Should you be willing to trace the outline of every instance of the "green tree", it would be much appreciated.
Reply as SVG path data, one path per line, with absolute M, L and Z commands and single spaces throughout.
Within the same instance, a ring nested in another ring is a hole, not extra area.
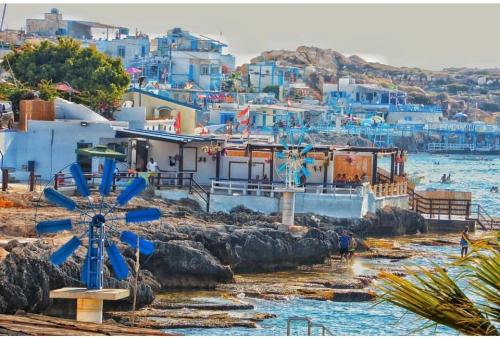
M 497 241 L 495 246 L 480 244 L 476 244 L 472 253 L 464 260 L 457 261 L 454 265 L 458 266 L 461 272 L 453 279 L 444 268 L 436 266 L 431 269 L 421 269 L 415 272 L 407 269 L 409 280 L 389 273 L 381 273 L 383 283 L 380 288 L 383 293 L 382 299 L 421 316 L 436 324 L 441 324 L 452 328 L 466 335 L 499 335 L 498 329 L 494 326 L 500 321 L 500 253 L 498 249 L 500 243 Z M 468 291 L 476 296 L 471 300 L 457 283 L 458 279 L 467 279 Z
M 38 97 L 43 100 L 50 101 L 58 95 L 57 91 L 54 87 L 51 81 L 46 80 L 42 80 L 38 85 L 38 90 L 39 92 Z
M 4 57 L 7 62 L 2 63 L 5 69 L 13 72 L 17 81 L 32 89 L 40 89 L 39 86 L 48 91 L 47 82 L 53 83 L 66 82 L 81 93 L 73 95 L 74 101 L 83 103 L 86 98 L 91 98 L 91 107 L 101 112 L 100 108 L 104 106 L 114 106 L 118 102 L 130 83 L 130 77 L 125 71 L 119 58 L 112 58 L 91 48 L 82 48 L 80 42 L 69 38 L 59 38 L 56 44 L 46 41 L 37 44 L 27 43 L 20 48 L 11 52 Z M 44 95 L 50 93 L 45 90 Z

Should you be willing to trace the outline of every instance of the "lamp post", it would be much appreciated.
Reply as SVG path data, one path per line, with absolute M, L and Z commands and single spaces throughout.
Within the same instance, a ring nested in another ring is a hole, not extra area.
M 169 42 L 169 60 L 168 77 L 168 82 L 171 86 L 172 82 L 172 48 L 176 45 L 172 42 Z
M 73 89 L 71 85 L 70 86 L 69 82 L 65 81 L 64 84 L 66 84 L 68 86 L 69 90 L 69 100 L 71 103 L 72 99 Z
M 139 88 L 139 107 L 143 106 L 142 105 L 142 86 L 145 80 L 145 76 L 140 76 L 138 80 Z

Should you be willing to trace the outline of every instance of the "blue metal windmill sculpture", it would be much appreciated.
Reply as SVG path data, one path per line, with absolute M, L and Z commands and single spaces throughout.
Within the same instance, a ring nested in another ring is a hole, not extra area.
M 59 265 L 65 262 L 79 247 L 83 245 L 82 238 L 88 236 L 88 241 L 86 258 L 82 267 L 80 280 L 86 284 L 88 290 L 101 290 L 103 286 L 103 276 L 104 254 L 106 253 L 116 278 L 120 280 L 126 279 L 128 275 L 128 267 L 119 251 L 117 246 L 108 237 L 108 232 L 120 233 L 120 240 L 124 243 L 143 254 L 148 255 L 154 253 L 154 244 L 129 231 L 120 232 L 115 228 L 111 226 L 115 221 L 122 220 L 128 223 L 138 223 L 156 220 L 160 218 L 160 210 L 156 208 L 150 208 L 130 211 L 126 213 L 124 217 L 114 216 L 117 206 L 124 206 L 132 199 L 143 191 L 147 187 L 146 179 L 139 177 L 135 178 L 118 196 L 113 204 L 108 201 L 110 195 L 116 165 L 114 160 L 106 158 L 101 182 L 99 187 L 100 199 L 99 203 L 93 203 L 87 183 L 79 164 L 75 163 L 70 166 L 70 171 L 74 179 L 77 188 L 81 196 L 88 199 L 88 207 L 79 206 L 74 200 L 51 188 L 44 189 L 44 195 L 47 200 L 70 211 L 76 211 L 80 213 L 81 221 L 73 223 L 71 219 L 53 220 L 39 222 L 36 226 L 36 231 L 40 234 L 53 233 L 67 230 L 72 231 L 83 225 L 88 228 L 81 235 L 73 237 L 51 255 L 50 259 L 53 264 Z
M 306 143 L 303 145 L 306 138 L 306 129 L 302 129 L 298 130 L 288 129 L 286 140 L 283 137 L 280 141 L 283 147 L 283 150 L 277 153 L 277 158 L 285 161 L 279 165 L 277 169 L 280 174 L 284 175 L 284 180 L 286 188 L 296 188 L 302 185 L 302 176 L 308 178 L 311 174 L 307 168 L 307 165 L 314 164 L 314 158 L 307 157 L 307 153 L 311 151 L 314 147 L 311 143 Z
M 284 175 L 285 188 L 281 189 L 283 194 L 282 215 L 282 223 L 289 227 L 294 225 L 295 193 L 304 191 L 302 177 L 308 178 L 311 174 L 306 165 L 314 164 L 314 159 L 306 155 L 315 147 L 310 143 L 305 143 L 307 129 L 304 128 L 300 130 L 289 129 L 287 132 L 286 141 L 283 137 L 280 141 L 283 147 L 281 151 L 276 154 L 278 159 L 284 160 L 277 168 L 278 173 Z

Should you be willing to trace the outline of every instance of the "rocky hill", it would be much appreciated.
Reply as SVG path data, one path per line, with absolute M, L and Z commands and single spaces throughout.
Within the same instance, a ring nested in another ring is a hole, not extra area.
M 486 119 L 494 112 L 500 111 L 500 69 L 447 68 L 440 71 L 434 71 L 413 67 L 399 67 L 366 61 L 359 56 L 353 55 L 348 57 L 331 49 L 322 49 L 314 47 L 300 46 L 295 51 L 283 50 L 266 51 L 250 61 L 254 62 L 270 60 L 277 61 L 282 64 L 302 67 L 304 71 L 304 80 L 314 91 L 315 96 L 321 97 L 323 83 L 336 83 L 339 77 L 350 76 L 355 79 L 357 83 L 372 83 L 387 87 L 395 85 L 400 89 L 408 92 L 410 101 L 414 103 L 429 104 L 441 104 L 446 112 L 452 113 L 464 111 L 481 115 Z M 242 68 L 243 72 L 246 67 Z

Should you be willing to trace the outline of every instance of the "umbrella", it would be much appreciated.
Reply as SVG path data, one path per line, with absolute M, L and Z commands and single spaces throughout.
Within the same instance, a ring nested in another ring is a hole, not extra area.
M 383 123 L 384 121 L 384 119 L 380 116 L 373 116 L 372 118 L 373 122 L 378 123 Z
M 55 89 L 59 91 L 60 91 L 72 94 L 72 93 L 77 94 L 81 93 L 79 91 L 72 88 L 69 84 L 63 83 L 59 83 L 55 85 Z
M 123 159 L 126 155 L 122 153 L 114 151 L 115 150 L 110 149 L 103 145 L 96 145 L 95 147 L 87 148 L 81 148 L 74 151 L 78 154 L 93 157 L 102 157 L 106 158 Z
M 131 75 L 133 75 L 137 74 L 142 73 L 142 70 L 134 67 L 128 67 L 127 69 L 126 67 L 126 72 Z

